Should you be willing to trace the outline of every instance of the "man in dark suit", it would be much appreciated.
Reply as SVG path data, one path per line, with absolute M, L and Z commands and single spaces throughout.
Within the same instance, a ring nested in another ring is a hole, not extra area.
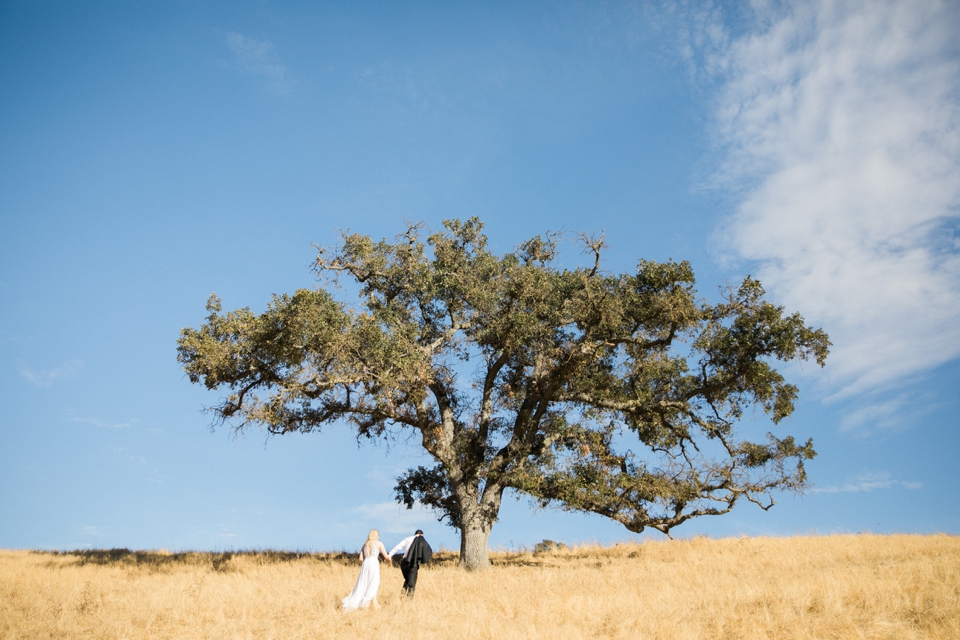
M 404 579 L 403 589 L 408 599 L 413 597 L 418 577 L 419 565 L 432 561 L 432 549 L 423 536 L 423 531 L 418 529 L 413 536 L 406 538 L 390 551 L 389 556 L 402 552 L 403 556 L 400 566 Z

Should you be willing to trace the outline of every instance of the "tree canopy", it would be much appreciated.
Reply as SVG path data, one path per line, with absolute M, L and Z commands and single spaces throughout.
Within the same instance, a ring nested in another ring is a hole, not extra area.
M 612 274 L 602 270 L 603 241 L 581 236 L 588 265 L 570 269 L 557 267 L 557 235 L 536 236 L 503 255 L 491 254 L 479 219 L 444 221 L 444 229 L 426 236 L 422 225 L 411 225 L 392 242 L 349 233 L 333 249 L 320 249 L 315 265 L 320 286 L 274 297 L 261 315 L 244 308 L 225 313 L 215 295 L 207 302 L 207 320 L 199 329 L 182 329 L 177 356 L 192 382 L 227 392 L 214 412 L 240 430 L 250 424 L 264 425 L 270 433 L 311 432 L 327 424 L 349 423 L 361 437 L 380 438 L 412 429 L 435 464 L 409 470 L 398 479 L 395 496 L 409 507 L 418 501 L 435 509 L 461 533 L 461 561 L 472 569 L 487 565 L 487 541 L 507 488 L 543 504 L 603 515 L 638 533 L 649 527 L 665 533 L 693 517 L 728 513 L 742 499 L 769 509 L 777 490 L 801 490 L 806 484 L 804 461 L 815 457 L 812 443 L 770 433 L 761 443 L 740 439 L 735 428 L 747 410 L 759 406 L 776 426 L 793 411 L 797 390 L 772 366 L 773 362 L 812 359 L 822 366 L 830 344 L 824 331 L 806 326 L 802 317 L 766 301 L 760 283 L 749 277 L 713 305 L 697 297 L 689 263 L 640 260 L 635 273 Z M 353 307 L 336 296 L 343 278 L 359 293 Z

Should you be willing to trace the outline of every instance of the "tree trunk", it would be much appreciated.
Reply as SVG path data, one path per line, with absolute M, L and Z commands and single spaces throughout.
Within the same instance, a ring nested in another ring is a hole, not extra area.
M 503 489 L 496 486 L 487 486 L 483 492 L 482 497 L 477 501 L 477 491 L 464 486 L 462 491 L 463 495 L 458 498 L 461 511 L 461 545 L 460 554 L 461 564 L 469 570 L 485 570 L 489 565 L 488 542 L 492 526 L 496 522 L 501 502 Z
M 489 566 L 488 543 L 492 523 L 485 524 L 480 522 L 481 518 L 475 517 L 472 522 L 464 522 L 461 531 L 461 545 L 460 554 L 461 564 L 469 570 L 484 570 Z

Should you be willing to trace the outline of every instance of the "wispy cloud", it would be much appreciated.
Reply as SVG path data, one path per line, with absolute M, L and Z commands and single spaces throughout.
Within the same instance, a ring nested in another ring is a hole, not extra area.
M 267 41 L 259 41 L 235 32 L 228 32 L 226 36 L 226 42 L 240 68 L 263 79 L 271 91 L 281 95 L 288 95 L 296 82 L 290 75 L 287 68 L 274 51 L 272 43 Z
M 880 431 L 898 430 L 908 425 L 921 424 L 927 415 L 935 411 L 944 409 L 948 401 L 931 392 L 910 388 L 909 391 L 897 392 L 885 391 L 866 394 L 860 397 L 844 417 L 840 425 L 841 430 L 856 436 L 867 436 Z
M 757 3 L 756 30 L 728 40 L 714 33 L 709 67 L 725 79 L 715 111 L 724 153 L 716 183 L 734 193 L 738 205 L 721 235 L 734 256 L 755 263 L 757 275 L 778 301 L 828 330 L 835 345 L 826 370 L 837 398 L 874 390 L 925 372 L 960 356 L 960 53 L 955 43 L 960 24 L 960 4 L 934 0 L 877 0 L 873 2 L 813 0 L 795 3 Z
M 841 485 L 837 485 L 813 488 L 810 493 L 827 493 L 825 494 L 868 492 L 878 490 L 897 488 L 903 488 L 911 490 L 916 490 L 922 488 L 922 483 L 898 481 L 891 478 L 890 473 L 876 473 L 862 475 Z
M 360 505 L 351 509 L 350 513 L 363 521 L 372 528 L 377 528 L 382 532 L 411 534 L 415 529 L 438 525 L 436 512 L 420 504 L 415 504 L 413 509 L 409 509 L 395 502 L 385 502 L 381 503 Z
M 134 422 L 127 422 L 115 423 L 101 420 L 94 418 L 73 418 L 71 422 L 89 425 L 96 427 L 102 428 L 121 429 L 133 427 Z
M 66 362 L 60 366 L 52 369 L 33 369 L 21 367 L 20 372 L 22 376 L 35 385 L 42 388 L 48 388 L 56 381 L 70 376 L 76 373 L 82 365 L 81 361 L 72 360 Z
M 145 457 L 131 452 L 125 447 L 119 446 L 113 446 L 112 449 L 118 458 L 129 464 L 132 463 L 139 465 L 146 465 L 147 461 Z

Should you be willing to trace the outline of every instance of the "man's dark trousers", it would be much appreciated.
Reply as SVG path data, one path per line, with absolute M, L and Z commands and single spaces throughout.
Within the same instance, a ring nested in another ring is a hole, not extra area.
M 407 559 L 403 559 L 400 565 L 402 574 L 404 578 L 403 590 L 405 591 L 408 598 L 412 598 L 414 594 L 415 589 L 418 576 L 419 563 L 410 563 Z

